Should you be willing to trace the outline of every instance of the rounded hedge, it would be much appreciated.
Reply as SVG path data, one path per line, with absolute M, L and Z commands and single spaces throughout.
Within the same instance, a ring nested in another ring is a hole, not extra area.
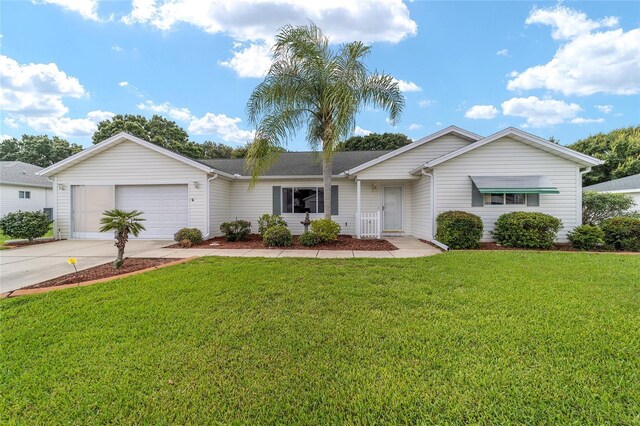
M 174 240 L 183 244 L 186 239 L 189 243 L 194 244 L 198 244 L 203 242 L 203 237 L 202 233 L 199 229 L 195 228 L 183 228 L 174 234 Z
M 504 214 L 499 217 L 492 233 L 498 243 L 505 246 L 524 248 L 552 248 L 556 240 L 556 234 L 562 227 L 562 221 L 550 215 L 541 213 L 516 211 Z
M 341 228 L 339 224 L 329 219 L 318 219 L 311 221 L 311 231 L 317 235 L 319 244 L 320 243 L 335 241 L 341 231 Z
M 451 248 L 456 249 L 469 249 L 479 247 L 483 232 L 483 223 L 479 216 L 463 211 L 448 211 L 439 214 L 436 220 L 437 224 L 437 228 L 436 239 Z
M 303 232 L 298 238 L 301 245 L 308 247 L 316 246 L 318 243 L 319 245 L 319 240 L 318 235 L 313 232 Z
M 251 224 L 249 221 L 241 220 L 234 220 L 236 221 L 226 222 L 222 223 L 220 227 L 221 232 L 225 235 L 226 240 L 231 242 L 234 241 L 242 241 L 247 240 L 250 233 L 251 228 Z
M 598 226 L 592 225 L 582 225 L 575 228 L 570 232 L 568 234 L 568 238 L 574 248 L 581 250 L 592 250 L 604 244 L 604 232 Z
M 292 246 L 292 235 L 288 228 L 284 226 L 280 225 L 276 225 L 271 227 L 266 230 L 263 239 L 264 244 L 268 246 L 275 247 Z
M 602 230 L 604 233 L 604 240 L 606 244 L 611 246 L 617 250 L 628 251 L 640 251 L 640 219 L 629 217 L 614 217 L 603 221 L 601 225 Z
M 4 234 L 13 238 L 33 240 L 45 236 L 49 230 L 50 226 L 52 222 L 46 213 L 38 211 L 17 211 L 5 215 L 0 221 L 0 230 Z
M 258 232 L 262 237 L 268 228 L 279 225 L 287 227 L 287 222 L 280 215 L 272 214 L 263 214 L 258 220 Z

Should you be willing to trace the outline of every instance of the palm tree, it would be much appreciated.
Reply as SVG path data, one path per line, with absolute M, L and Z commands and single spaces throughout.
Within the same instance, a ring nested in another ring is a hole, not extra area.
M 273 50 L 273 62 L 264 81 L 255 88 L 247 104 L 248 119 L 256 127 L 256 134 L 247 154 L 247 167 L 252 173 L 252 186 L 259 176 L 266 171 L 279 154 L 278 150 L 302 127 L 306 127 L 306 138 L 312 150 L 322 149 L 325 218 L 331 219 L 331 185 L 333 152 L 338 142 L 350 136 L 355 128 L 356 114 L 365 106 L 370 105 L 388 111 L 392 124 L 398 119 L 404 107 L 404 98 L 395 79 L 391 75 L 369 72 L 362 60 L 370 53 L 370 47 L 358 42 L 343 44 L 335 51 L 330 48 L 328 39 L 315 24 L 311 23 L 307 26 L 285 26 L 278 32 Z
M 136 237 L 146 228 L 140 223 L 146 219 L 139 217 L 144 213 L 136 210 L 130 211 L 125 211 L 117 209 L 105 211 L 100 221 L 102 225 L 100 232 L 114 231 L 115 245 L 118 249 L 117 257 L 113 264 L 114 269 L 119 269 L 123 264 L 123 259 L 125 247 L 130 233 Z

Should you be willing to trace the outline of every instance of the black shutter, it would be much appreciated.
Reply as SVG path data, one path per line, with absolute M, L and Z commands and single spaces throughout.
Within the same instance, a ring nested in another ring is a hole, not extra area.
M 281 213 L 281 186 L 273 186 L 272 189 L 273 193 L 272 202 L 272 208 L 273 214 L 278 215 L 282 214 Z
M 334 215 L 338 215 L 339 213 L 339 208 L 338 204 L 339 196 L 339 187 L 336 185 L 332 185 L 331 188 L 331 214 Z
M 533 194 L 528 194 L 527 197 L 527 205 L 530 206 L 539 206 L 539 194 L 535 193 Z
M 475 207 L 480 207 L 484 206 L 483 195 L 479 190 L 473 181 L 472 182 L 472 206 Z

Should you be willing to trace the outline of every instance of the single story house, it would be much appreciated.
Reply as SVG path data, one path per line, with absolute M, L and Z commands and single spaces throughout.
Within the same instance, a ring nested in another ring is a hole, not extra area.
M 20 210 L 25 211 L 44 211 L 52 215 L 53 197 L 52 182 L 47 178 L 36 174 L 44 168 L 19 161 L 0 161 L 0 217 L 4 217 L 6 214 Z
M 506 128 L 486 138 L 453 125 L 393 151 L 336 152 L 334 156 L 332 186 L 332 218 L 341 225 L 343 233 L 364 237 L 387 235 L 409 235 L 428 240 L 434 239 L 437 214 L 450 210 L 464 210 L 478 215 L 484 220 L 484 240 L 490 240 L 494 223 L 502 213 L 517 210 L 548 213 L 562 220 L 561 240 L 566 239 L 566 233 L 581 223 L 581 179 L 599 160 L 514 128 Z M 55 227 L 56 238 L 112 238 L 99 232 L 99 220 L 103 211 L 113 208 L 143 210 L 147 229 L 140 238 L 158 239 L 171 238 L 180 227 L 199 228 L 205 236 L 220 235 L 220 223 L 237 219 L 249 220 L 256 232 L 258 218 L 265 213 L 282 214 L 294 234 L 302 233 L 304 214 L 309 211 L 311 219 L 322 217 L 324 212 L 320 154 L 312 152 L 284 152 L 253 188 L 242 159 L 199 160 L 188 158 L 125 133 L 120 133 L 41 171 L 41 175 L 53 179 Z
M 635 205 L 632 210 L 640 211 L 640 174 L 636 174 L 630 176 L 596 184 L 583 188 L 584 191 L 606 192 L 611 193 L 622 193 L 630 196 L 634 199 Z

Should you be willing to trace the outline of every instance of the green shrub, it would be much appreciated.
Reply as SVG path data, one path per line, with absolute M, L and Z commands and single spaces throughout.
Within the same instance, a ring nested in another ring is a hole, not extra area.
M 202 233 L 199 229 L 195 228 L 183 228 L 174 234 L 174 240 L 181 243 L 187 239 L 191 244 L 198 244 L 203 242 L 203 237 Z
M 4 234 L 13 238 L 33 240 L 44 236 L 48 232 L 52 222 L 46 213 L 37 211 L 18 211 L 6 214 L 0 221 L 0 230 Z
M 291 246 L 292 242 L 292 235 L 288 228 L 284 226 L 280 225 L 276 225 L 271 227 L 266 230 L 263 239 L 264 244 L 268 246 L 275 247 Z
M 250 233 L 251 227 L 251 223 L 247 221 L 243 220 L 235 220 L 237 221 L 226 222 L 222 223 L 220 227 L 221 232 L 223 233 L 227 241 L 242 241 L 247 240 Z
M 581 250 L 592 250 L 599 246 L 604 244 L 604 232 L 598 226 L 592 225 L 582 225 L 575 228 L 570 232 L 568 234 L 568 238 L 574 248 Z
M 299 237 L 299 241 L 303 246 L 310 247 L 315 246 L 319 243 L 319 239 L 317 234 L 313 232 L 303 232 Z
M 582 199 L 582 208 L 583 224 L 598 225 L 604 220 L 613 217 L 626 216 L 629 211 L 634 205 L 634 201 L 632 197 L 628 195 L 619 193 L 606 193 L 602 192 L 584 191 Z
M 463 211 L 449 211 L 439 214 L 436 220 L 437 224 L 437 230 L 436 239 L 441 242 L 454 249 L 464 249 L 477 248 L 480 244 L 483 232 L 483 222 L 479 216 Z
M 288 226 L 287 222 L 279 215 L 273 214 L 263 214 L 258 220 L 258 230 L 259 234 L 263 237 L 266 230 L 273 226 Z
M 551 248 L 554 244 L 556 240 L 556 235 L 562 226 L 562 222 L 558 219 L 554 217 L 543 213 L 525 212 L 516 211 L 504 214 L 500 216 L 492 233 L 498 243 L 505 246 L 528 248 Z
M 628 217 L 615 217 L 603 221 L 601 227 L 604 234 L 604 240 L 606 244 L 611 246 L 617 250 L 630 251 L 640 251 L 640 219 Z
M 339 224 L 329 219 L 317 219 L 310 222 L 311 232 L 317 235 L 318 243 L 328 242 L 337 240 L 338 235 L 341 231 L 341 228 Z

